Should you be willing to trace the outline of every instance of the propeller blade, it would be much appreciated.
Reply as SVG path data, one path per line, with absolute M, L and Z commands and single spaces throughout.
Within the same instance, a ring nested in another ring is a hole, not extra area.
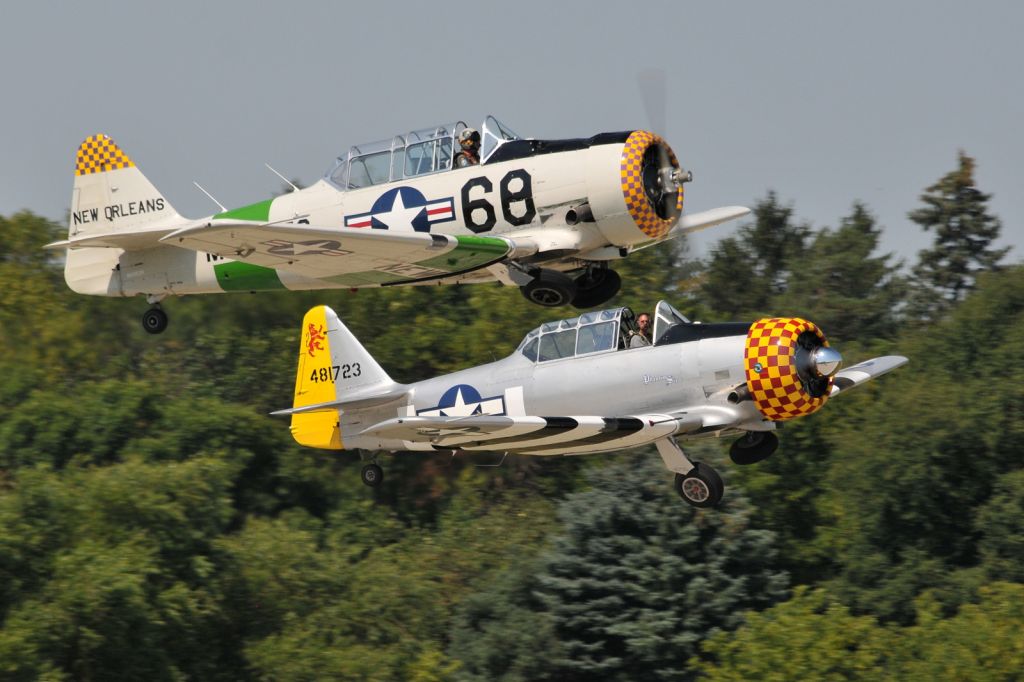
M 664 69 L 654 68 L 641 71 L 637 77 L 638 85 L 651 132 L 666 137 L 666 113 L 667 109 L 666 98 L 666 75 Z

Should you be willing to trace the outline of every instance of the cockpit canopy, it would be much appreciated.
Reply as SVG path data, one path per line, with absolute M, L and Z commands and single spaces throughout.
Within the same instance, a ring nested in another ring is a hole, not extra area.
M 558 359 L 582 356 L 629 348 L 629 336 L 637 332 L 636 317 L 630 308 L 623 307 L 606 310 L 587 312 L 577 317 L 545 323 L 528 333 L 516 350 L 534 362 L 545 362 Z M 662 340 L 669 328 L 680 324 L 693 325 L 686 317 L 665 301 L 659 301 L 654 315 L 653 340 L 655 346 Z
M 416 130 L 384 140 L 352 146 L 346 155 L 340 157 L 324 177 L 341 190 L 357 189 L 429 174 L 450 170 L 458 147 L 457 139 L 460 132 L 467 127 L 463 121 Z M 521 138 L 489 114 L 481 127 L 481 163 L 486 163 L 495 150 L 507 141 Z

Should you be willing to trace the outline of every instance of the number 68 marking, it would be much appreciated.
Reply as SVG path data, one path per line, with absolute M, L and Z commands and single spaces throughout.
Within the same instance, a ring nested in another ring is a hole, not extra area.
M 529 224 L 537 215 L 532 193 L 532 178 L 525 169 L 516 169 L 508 172 L 501 180 L 499 190 L 502 215 L 505 221 L 514 226 Z M 496 215 L 495 208 L 485 196 L 474 199 L 470 198 L 470 192 L 477 187 L 481 188 L 484 195 L 491 194 L 494 185 L 486 176 L 480 176 L 469 180 L 462 188 L 461 193 L 463 219 L 467 227 L 476 233 L 492 230 L 496 223 Z M 483 210 L 483 222 L 475 222 L 474 213 Z M 514 180 L 521 182 L 521 187 L 516 190 L 510 189 Z

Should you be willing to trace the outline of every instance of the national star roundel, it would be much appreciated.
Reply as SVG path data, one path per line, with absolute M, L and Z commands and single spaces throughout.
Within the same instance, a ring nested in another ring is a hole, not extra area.
M 501 415 L 505 414 L 505 404 L 503 396 L 496 396 L 484 399 L 476 388 L 467 384 L 458 384 L 448 389 L 440 398 L 436 407 L 418 411 L 418 416 L 469 416 L 478 414 Z
M 369 212 L 345 216 L 344 223 L 346 227 L 384 229 L 406 231 L 429 232 L 433 224 L 455 220 L 453 196 L 429 201 L 419 190 L 412 187 L 403 186 L 388 190 L 378 197 Z

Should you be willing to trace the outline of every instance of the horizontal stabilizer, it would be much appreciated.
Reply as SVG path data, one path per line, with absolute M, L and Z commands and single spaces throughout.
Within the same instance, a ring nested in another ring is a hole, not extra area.
M 336 410 L 357 409 L 377 406 L 406 398 L 409 393 L 409 387 L 402 384 L 395 383 L 388 387 L 374 387 L 369 390 L 351 392 L 336 400 L 287 409 L 276 410 L 269 414 L 277 416 Z
M 857 386 L 894 370 L 908 363 L 908 358 L 901 356 L 883 356 L 865 361 L 841 370 L 833 377 L 833 385 L 830 395 L 834 396 L 839 393 L 844 393 Z
M 42 248 L 49 249 L 69 249 L 100 247 L 98 248 L 118 248 L 127 251 L 137 250 L 159 246 L 162 238 L 181 228 L 181 225 L 171 227 L 130 232 L 123 231 L 94 234 L 82 237 L 71 238 L 47 244 Z

